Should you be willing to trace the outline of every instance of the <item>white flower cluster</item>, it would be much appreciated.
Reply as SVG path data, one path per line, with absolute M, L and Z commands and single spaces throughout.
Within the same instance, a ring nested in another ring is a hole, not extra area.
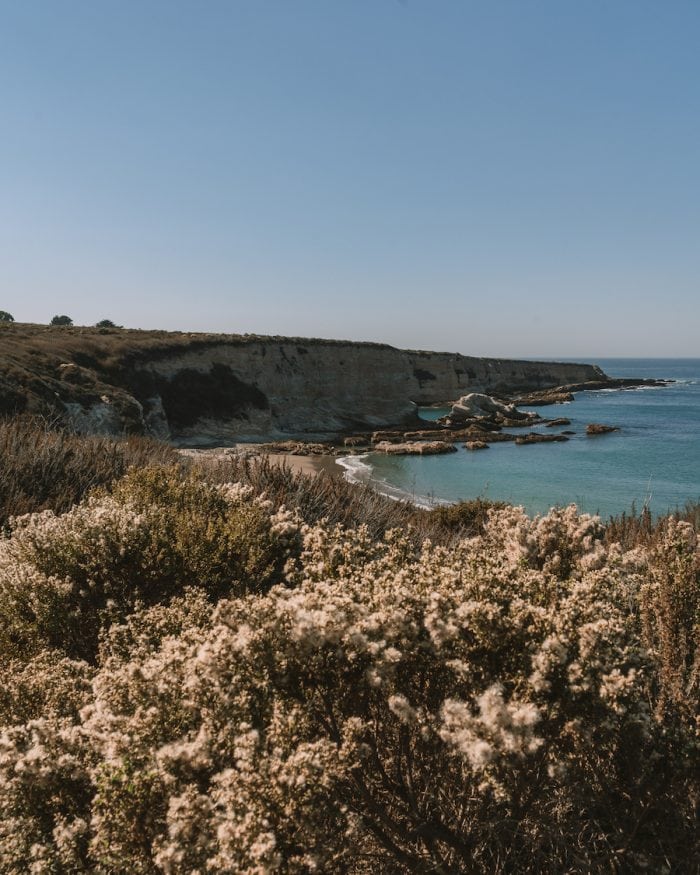
M 534 753 L 544 741 L 534 735 L 534 726 L 540 718 L 538 708 L 531 703 L 522 703 L 517 701 L 505 702 L 502 687 L 495 683 L 476 699 L 479 713 L 475 717 L 464 702 L 448 699 L 442 706 L 442 728 L 439 736 L 466 757 L 474 770 L 483 770 L 497 755 L 512 755 L 523 756 Z

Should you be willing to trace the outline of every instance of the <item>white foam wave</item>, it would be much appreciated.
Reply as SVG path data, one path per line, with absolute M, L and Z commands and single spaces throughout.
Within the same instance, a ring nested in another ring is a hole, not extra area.
M 371 464 L 367 461 L 369 454 L 357 455 L 336 458 L 337 464 L 344 468 L 344 478 L 350 483 L 370 485 L 379 493 L 395 501 L 409 502 L 422 509 L 431 509 L 439 505 L 446 505 L 452 503 L 446 500 L 417 495 L 392 485 L 385 480 L 374 475 L 374 470 Z
M 363 455 L 343 456 L 336 458 L 336 463 L 344 469 L 344 479 L 352 483 L 367 483 L 371 478 L 372 470 L 372 466 L 364 461 L 369 455 L 364 453 Z

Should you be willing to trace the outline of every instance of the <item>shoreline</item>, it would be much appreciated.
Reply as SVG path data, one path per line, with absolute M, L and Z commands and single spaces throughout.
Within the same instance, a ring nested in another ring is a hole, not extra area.
M 330 455 L 298 455 L 286 453 L 255 452 L 255 444 L 246 443 L 233 446 L 228 446 L 205 448 L 179 448 L 178 452 L 182 455 L 195 461 L 216 463 L 234 457 L 247 458 L 253 461 L 260 461 L 266 459 L 273 465 L 280 467 L 287 467 L 294 473 L 298 473 L 310 476 L 316 476 L 322 473 L 343 479 L 345 468 L 337 462 L 338 457 Z

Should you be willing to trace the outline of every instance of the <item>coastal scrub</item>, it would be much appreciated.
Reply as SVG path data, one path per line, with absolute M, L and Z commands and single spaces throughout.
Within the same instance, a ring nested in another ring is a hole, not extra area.
M 689 524 L 668 520 L 650 545 L 626 549 L 608 538 L 600 520 L 565 507 L 533 520 L 514 507 L 486 509 L 475 534 L 441 545 L 395 529 L 378 536 L 362 525 L 347 527 L 281 508 L 248 486 L 208 483 L 196 474 L 158 468 L 132 472 L 109 493 L 96 493 L 65 514 L 46 513 L 15 519 L 0 546 L 0 654 L 7 683 L 0 697 L 0 871 L 181 873 L 188 872 L 500 872 L 691 871 L 697 856 L 698 742 L 698 561 L 696 533 Z

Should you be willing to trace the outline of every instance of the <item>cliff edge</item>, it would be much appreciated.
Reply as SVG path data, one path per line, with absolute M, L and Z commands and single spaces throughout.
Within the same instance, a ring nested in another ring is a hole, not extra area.
M 605 378 L 605 374 L 595 365 L 471 357 L 453 353 L 402 350 L 383 344 L 297 338 L 202 334 L 9 324 L 0 326 L 0 416 L 28 412 L 67 419 L 79 432 L 109 434 L 137 433 L 154 435 L 181 445 L 209 445 L 292 436 L 318 436 L 411 423 L 416 419 L 416 405 L 447 403 L 471 391 L 503 396 Z

